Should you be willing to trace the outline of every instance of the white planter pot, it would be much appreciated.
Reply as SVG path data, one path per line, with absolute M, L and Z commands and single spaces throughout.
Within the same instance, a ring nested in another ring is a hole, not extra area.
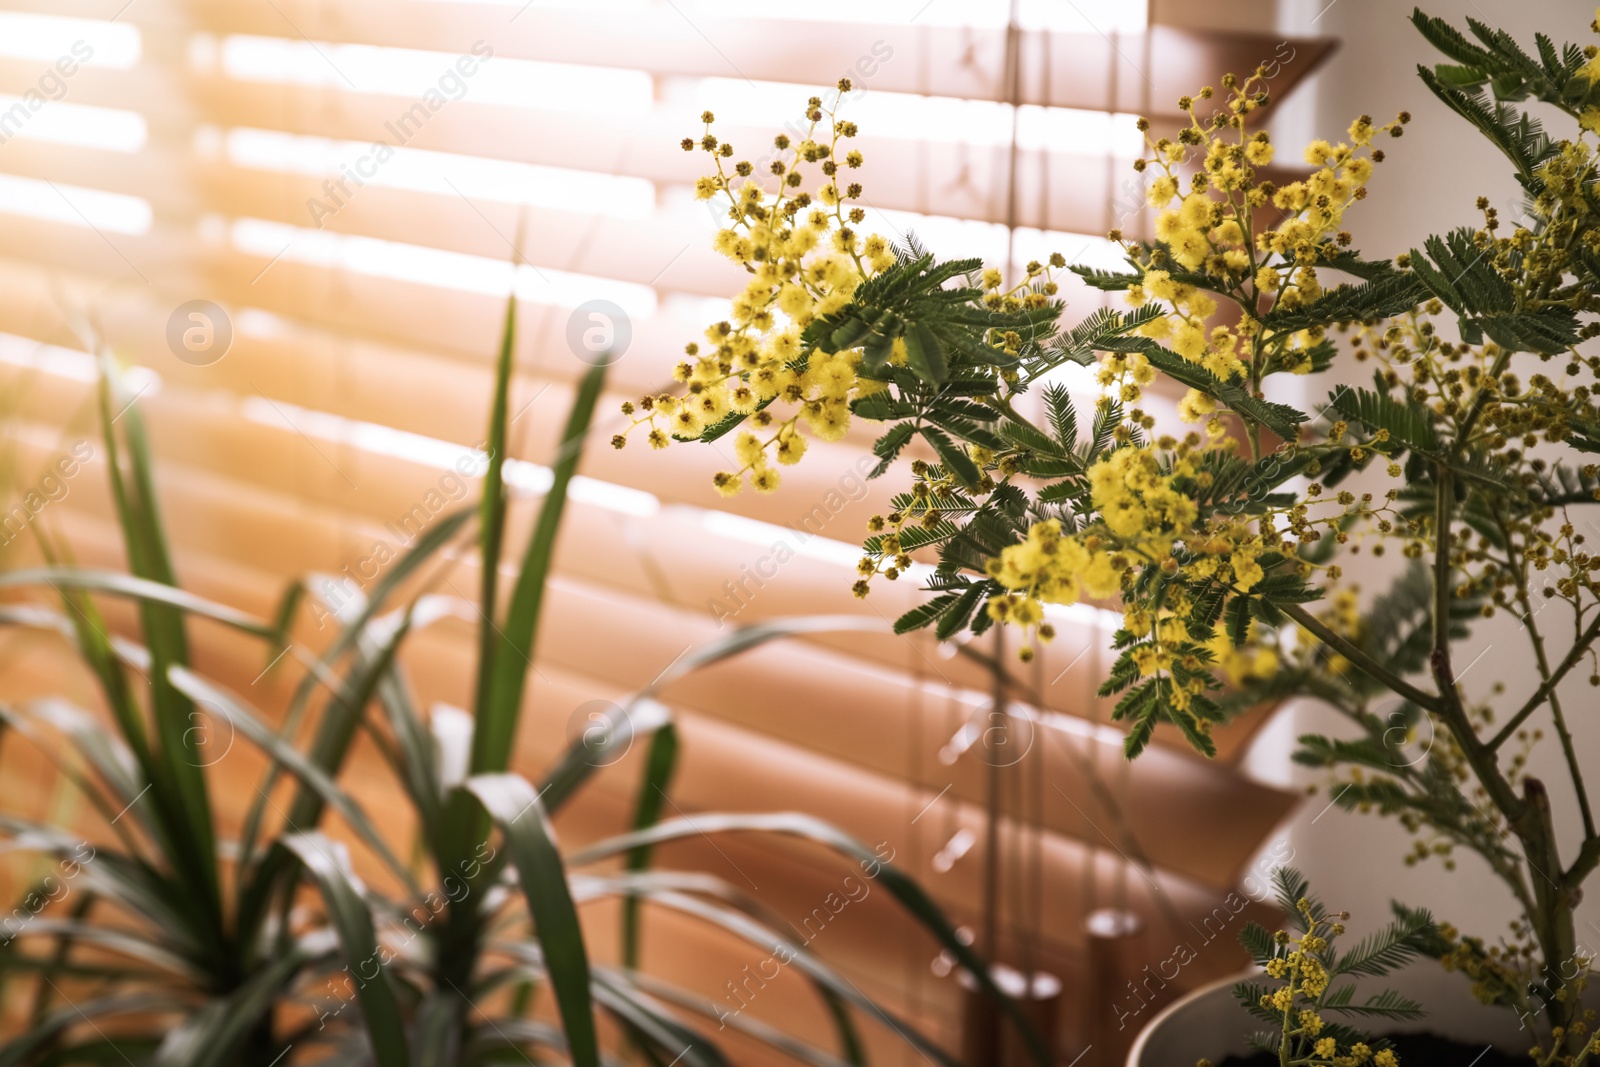
M 1244 1055 L 1251 1051 L 1246 1038 L 1257 1026 L 1232 996 L 1231 989 L 1240 978 L 1255 977 L 1254 973 L 1209 984 L 1182 998 L 1155 1017 L 1138 1036 L 1127 1057 L 1127 1067 L 1193 1067 L 1201 1056 L 1218 1062 L 1230 1055 Z M 1486 1007 L 1470 997 L 1465 981 L 1441 971 L 1412 970 L 1388 983 L 1397 990 L 1424 1003 L 1429 1013 L 1425 1018 L 1402 1024 L 1388 1024 L 1384 1029 L 1388 1033 L 1433 1031 L 1466 1044 L 1496 1045 L 1507 1051 L 1524 1051 L 1532 1045 L 1529 1032 L 1520 1028 L 1516 1015 L 1506 1009 Z M 1379 990 L 1381 980 L 1372 981 L 1371 990 Z

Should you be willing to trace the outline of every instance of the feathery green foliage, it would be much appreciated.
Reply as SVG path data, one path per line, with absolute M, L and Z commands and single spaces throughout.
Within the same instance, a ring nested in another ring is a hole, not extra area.
M 1274 934 L 1253 923 L 1246 926 L 1239 939 L 1270 981 L 1244 981 L 1234 985 L 1234 997 L 1249 1015 L 1273 1028 L 1251 1035 L 1252 1047 L 1278 1057 L 1281 1064 L 1331 1065 L 1360 1045 L 1379 1055 L 1378 1064 L 1394 1060 L 1387 1038 L 1371 1036 L 1358 1025 L 1361 1021 L 1415 1020 L 1423 1015 L 1422 1005 L 1388 988 L 1357 1001 L 1358 978 L 1383 978 L 1427 950 L 1438 935 L 1429 914 L 1394 904 L 1395 921 L 1342 952 L 1335 947 L 1345 933 L 1346 913 L 1331 914 L 1312 897 L 1304 875 L 1287 866 L 1273 872 L 1274 889 L 1290 926 Z
M 1049 257 L 1013 279 L 974 260 L 941 261 L 920 244 L 897 250 L 867 226 L 860 184 L 831 180 L 860 166 L 855 124 L 818 105 L 777 190 L 732 182 L 720 160 L 698 191 L 730 203 L 718 248 L 751 275 L 730 316 L 679 369 L 687 392 L 641 399 L 636 426 L 673 414 L 693 432 L 702 408 L 753 427 L 738 438 L 739 469 L 717 475 L 719 489 L 770 491 L 812 435 L 837 441 L 852 417 L 880 424 L 874 478 L 907 459 L 913 485 L 870 522 L 855 592 L 917 574 L 929 596 L 896 623 L 947 638 L 1012 624 L 1025 660 L 1056 633 L 1059 606 L 1087 603 L 1122 611 L 1104 684 L 1131 759 L 1169 730 L 1207 757 L 1220 750 L 1214 735 L 1247 709 L 1303 695 L 1331 704 L 1350 726 L 1341 737 L 1303 737 L 1298 760 L 1334 772 L 1332 804 L 1393 815 L 1417 837 L 1411 862 L 1476 852 L 1519 902 L 1514 949 L 1494 965 L 1466 937 L 1428 950 L 1474 973 L 1491 998 L 1535 1020 L 1551 1064 L 1581 1062 L 1574 904 L 1600 863 L 1600 835 L 1571 718 L 1589 707 L 1561 688 L 1589 674 L 1600 639 L 1600 578 L 1583 509 L 1600 490 L 1600 363 L 1583 345 L 1600 334 L 1600 62 L 1596 50 L 1535 32 L 1531 42 L 1469 18 L 1464 29 L 1416 11 L 1411 21 L 1446 61 L 1418 70 L 1423 85 L 1504 156 L 1522 194 L 1512 205 L 1478 199 L 1472 220 L 1391 259 L 1362 255 L 1346 222 L 1369 195 L 1396 195 L 1382 172 L 1412 116 L 1359 117 L 1336 138 L 1307 145 L 1308 176 L 1282 181 L 1264 170 L 1284 153 L 1258 119 L 1273 90 L 1267 67 L 1227 77 L 1177 104 L 1187 119 L 1165 135 L 1141 119 L 1144 149 L 1134 162 L 1154 239 L 1111 231 L 1124 262 L 1112 270 Z M 1477 619 L 1511 613 L 1539 681 L 1504 707 L 1463 653 Z M 1529 751 L 1544 737 L 1560 745 L 1561 791 L 1575 799 L 1582 832 L 1558 831 L 1544 780 L 1529 776 Z M 1390 551 L 1414 562 L 1374 602 L 1346 572 Z M 1075 326 L 1062 322 L 1059 271 L 1104 294 Z M 827 179 L 817 211 L 796 173 L 819 161 Z M 1183 394 L 1174 420 L 1149 398 L 1162 384 Z M 1076 398 L 1064 386 L 1068 363 L 1093 369 Z M 1409 1010 L 1395 997 L 1362 1005 L 1375 1018 Z M 730 152 L 708 133 L 703 151 Z

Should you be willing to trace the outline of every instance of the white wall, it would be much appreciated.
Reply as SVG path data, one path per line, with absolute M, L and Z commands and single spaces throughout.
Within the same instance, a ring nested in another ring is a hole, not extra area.
M 1357 247 L 1370 256 L 1392 256 L 1454 226 L 1477 224 L 1474 200 L 1482 194 L 1505 210 L 1518 189 L 1501 155 L 1428 92 L 1415 76 L 1416 64 L 1436 62 L 1435 53 L 1407 21 L 1412 3 L 1375 0 L 1283 0 L 1280 30 L 1286 34 L 1328 34 L 1344 42 L 1320 74 L 1289 102 L 1279 120 L 1280 159 L 1311 135 L 1339 139 L 1354 116 L 1367 112 L 1381 124 L 1403 108 L 1414 116 L 1403 138 L 1383 144 L 1388 158 L 1370 183 L 1371 195 L 1345 218 Z M 1324 808 L 1328 797 L 1312 797 L 1287 829 L 1298 858 L 1328 905 L 1351 910 L 1358 931 L 1387 920 L 1390 898 L 1431 907 L 1440 918 L 1492 939 L 1505 932 L 1514 902 L 1481 862 L 1461 852 L 1457 872 L 1447 874 L 1436 861 L 1410 869 L 1401 862 L 1411 838 L 1393 822 Z M 1535 29 L 1585 45 L 1596 39 L 1589 29 L 1595 6 L 1578 0 L 1433 0 L 1423 8 L 1463 26 L 1467 14 L 1510 30 L 1530 46 Z M 1462 682 L 1471 696 L 1484 697 L 1494 681 L 1506 682 L 1502 719 L 1537 685 L 1528 645 L 1515 620 L 1503 616 L 1484 624 L 1457 654 L 1458 670 L 1471 665 Z M 1340 729 L 1336 717 L 1313 706 L 1287 708 L 1252 753 L 1251 768 L 1262 776 L 1302 785 L 1319 780 L 1315 775 L 1285 772 L 1287 754 L 1299 732 Z M 1579 747 L 1600 780 L 1600 698 L 1581 672 L 1561 688 Z M 1549 736 L 1535 758 L 1535 772 L 1551 785 L 1559 826 L 1566 826 L 1562 854 L 1570 860 L 1580 827 L 1555 740 Z M 1579 944 L 1600 947 L 1600 887 L 1597 881 L 1580 916 Z M 1570 633 L 1570 613 L 1557 623 L 1554 607 L 1538 617 L 1554 647 L 1562 648 Z M 1384 584 L 1374 570 L 1359 575 L 1369 596 Z M 1600 539 L 1600 522 L 1588 527 L 1591 538 Z M 1370 381 L 1370 367 L 1350 378 Z

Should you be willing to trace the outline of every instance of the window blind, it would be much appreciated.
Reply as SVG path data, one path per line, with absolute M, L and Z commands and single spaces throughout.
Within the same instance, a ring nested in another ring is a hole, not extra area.
M 615 401 L 662 388 L 684 345 L 720 316 L 741 275 L 709 248 L 720 221 L 690 194 L 701 160 L 676 144 L 713 108 L 720 133 L 753 159 L 811 95 L 850 77 L 845 114 L 860 124 L 866 229 L 1016 266 L 1050 252 L 1115 266 L 1105 231 L 1146 232 L 1131 116 L 1151 116 L 1154 137 L 1180 128 L 1176 97 L 1229 71 L 1271 64 L 1280 97 L 1320 60 L 1329 42 L 1151 23 L 1140 3 L 811 3 L 804 12 L 685 0 L 553 4 L 538 0 L 0 0 L 0 358 L 12 499 L 1 521 L 8 566 L 28 560 L 35 525 L 88 565 L 121 564 L 93 417 L 93 337 L 124 361 L 151 430 L 180 576 L 191 589 L 265 616 L 286 580 L 307 575 L 330 606 L 359 595 L 426 524 L 475 493 L 492 363 L 508 292 L 522 312 L 512 410 L 514 517 L 525 537 L 592 327 L 626 340 L 609 379 Z M 569 506 L 515 765 L 530 772 L 549 764 L 592 708 L 649 682 L 692 645 L 739 625 L 804 613 L 844 616 L 881 627 L 814 633 L 691 676 L 665 691 L 685 734 L 674 808 L 810 811 L 893 853 L 961 923 L 979 923 L 986 764 L 973 735 L 992 677 L 978 657 L 885 629 L 921 596 L 909 581 L 849 596 L 860 531 L 899 486 L 893 476 L 868 482 L 870 426 L 812 450 L 776 495 L 716 496 L 714 449 L 607 449 L 622 417 L 608 400 Z M 1002 956 L 1062 975 L 1073 1033 L 1085 992 L 1085 915 L 1116 902 L 1150 921 L 1153 946 L 1198 936 L 1293 800 L 1244 777 L 1234 764 L 1265 709 L 1230 727 L 1209 764 L 1168 738 L 1130 767 L 1097 686 L 1113 614 L 1088 605 L 1061 613 L 1058 639 L 1016 677 L 1017 762 L 1007 770 Z M 933 947 L 878 893 L 834 915 L 812 946 L 862 986 L 955 1047 L 958 989 Z M 654 915 L 645 944 L 648 967 L 785 1028 L 814 1031 L 826 1017 L 798 980 L 782 976 L 756 997 L 745 982 L 756 956 L 682 917 Z M 704 868 L 746 887 L 799 927 L 848 874 L 801 844 L 707 839 L 663 851 L 662 864 Z M 468 704 L 474 618 L 446 619 L 413 637 L 404 664 L 426 704 Z M 292 679 L 225 634 L 202 628 L 195 635 L 203 668 L 275 715 Z M 57 692 L 89 701 L 62 647 L 14 637 L 0 666 L 14 700 Z M 637 753 L 610 767 L 559 827 L 572 844 L 621 825 L 637 771 Z M 397 795 L 373 749 L 351 759 L 355 792 L 386 812 Z M 1230 971 L 1239 958 L 1219 949 L 1181 971 L 1173 991 Z M 431 591 L 471 599 L 477 562 L 463 554 Z M 1097 308 L 1100 294 L 1066 284 L 1069 321 Z M 314 648 L 332 632 L 311 612 L 298 638 Z M 601 953 L 614 923 L 585 915 Z M 871 1035 L 886 1062 L 898 1062 L 892 1034 Z

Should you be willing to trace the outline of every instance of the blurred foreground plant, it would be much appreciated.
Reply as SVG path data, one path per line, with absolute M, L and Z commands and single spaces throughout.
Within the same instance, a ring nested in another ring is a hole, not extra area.
M 998 998 L 986 968 L 916 885 L 862 844 L 804 814 L 712 814 L 658 822 L 676 760 L 677 734 L 654 689 L 697 668 L 828 621 L 798 620 L 745 628 L 688 654 L 650 688 L 624 702 L 624 729 L 579 739 L 536 786 L 509 767 L 561 516 L 604 377 L 596 367 L 578 385 L 552 479 L 503 606 L 500 577 L 508 498 L 503 476 L 515 331 L 515 302 L 508 309 L 487 439 L 489 463 L 479 507 L 441 516 L 375 581 L 368 598 L 338 606 L 339 633 L 307 668 L 276 728 L 241 698 L 191 669 L 188 622 L 208 619 L 262 640 L 267 661 L 285 652 L 302 587 L 294 586 L 271 625 L 179 589 L 159 512 L 141 415 L 104 356 L 99 402 L 113 494 L 132 575 L 57 565 L 0 574 L 0 590 L 52 590 L 62 610 L 21 602 L 0 605 L 0 625 L 53 631 L 68 639 L 97 684 L 111 722 L 53 699 L 0 710 L 14 737 L 32 738 L 94 806 L 104 824 L 92 846 L 75 829 L 0 813 L 3 849 L 51 856 L 58 867 L 21 897 L 0 956 L 0 990 L 35 992 L 28 1028 L 0 1043 L 0 1065 L 124 1062 L 155 1067 L 265 1067 L 282 1062 L 463 1066 L 554 1054 L 580 1067 L 602 1062 L 597 1010 L 615 1021 L 630 1060 L 714 1067 L 729 1062 L 713 1035 L 724 1024 L 808 1064 L 864 1063 L 854 1012 L 880 1019 L 932 1061 L 954 1064 L 949 1055 L 792 940 L 759 903 L 709 874 L 649 870 L 653 846 L 702 834 L 764 831 L 812 840 L 862 865 Z M 639 971 L 640 902 L 686 914 L 792 962 L 824 999 L 836 1024 L 835 1048 L 783 1033 Z M 399 663 L 408 636 L 463 607 L 481 623 L 473 715 L 419 711 Z M 549 822 L 615 750 L 641 737 L 649 742 L 631 831 L 563 854 Z M 357 734 L 365 732 L 391 769 L 417 827 L 410 864 L 339 782 Z M 448 566 L 460 535 L 475 523 L 484 581 L 476 605 L 425 593 L 391 607 L 433 560 Z M 217 717 L 270 760 L 264 780 L 247 784 L 204 768 L 202 715 Z M 623 901 L 620 965 L 590 959 L 576 907 L 607 897 Z M 383 869 L 382 889 L 354 875 L 346 844 L 319 829 L 330 811 Z M 94 597 L 124 598 L 138 607 L 144 645 L 111 635 Z M 218 825 L 216 789 L 254 789 L 236 840 Z M 551 992 L 559 1027 L 529 1014 L 537 991 Z M 1003 1002 L 1036 1051 L 1042 1047 L 1010 1001 Z M 273 797 L 283 776 L 294 785 L 285 808 Z M 575 873 L 614 858 L 622 868 Z M 450 756 L 465 727 L 465 759 Z M 60 733 L 73 745 L 70 755 L 53 748 Z

